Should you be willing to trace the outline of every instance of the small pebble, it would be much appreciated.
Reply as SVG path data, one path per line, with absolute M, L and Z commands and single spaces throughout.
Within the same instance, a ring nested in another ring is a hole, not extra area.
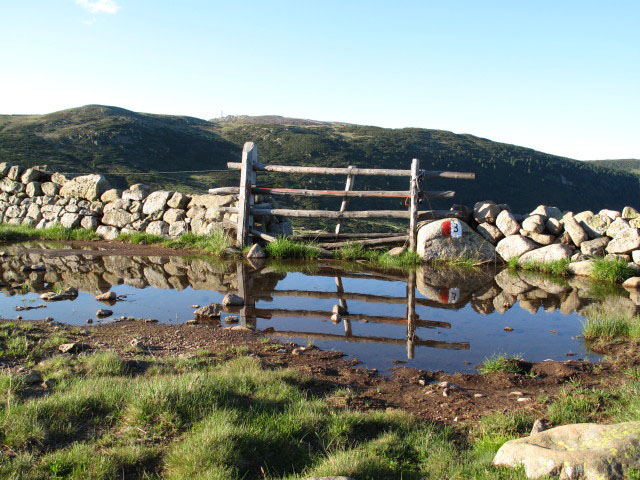
M 449 389 L 447 388 L 445 388 L 442 393 L 442 394 L 444 397 L 448 397 L 449 395 Z
M 476 398 L 481 398 L 485 397 L 485 395 L 481 393 L 475 393 L 474 396 Z
M 92 324 L 93 323 L 93 319 L 87 319 L 86 323 L 88 324 Z
M 519 402 L 527 402 L 531 401 L 531 398 L 527 397 L 521 397 L 516 400 Z
M 522 396 L 524 395 L 524 393 L 520 391 L 513 391 L 509 393 L 509 395 Z
M 558 334 L 558 332 L 557 331 L 552 329 L 553 330 L 550 330 L 551 333 Z
M 513 330 L 513 328 L 508 326 L 506 328 L 505 326 L 503 330 L 507 332 L 512 332 Z
M 21 316 L 17 316 L 16 318 L 17 320 L 21 320 L 24 318 Z

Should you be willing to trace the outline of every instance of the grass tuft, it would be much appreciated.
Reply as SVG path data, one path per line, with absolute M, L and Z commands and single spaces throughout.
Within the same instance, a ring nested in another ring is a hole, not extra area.
M 582 326 L 582 333 L 584 340 L 591 344 L 620 339 L 629 339 L 636 340 L 640 339 L 640 314 L 630 317 L 620 313 L 607 310 L 603 308 L 592 307 L 587 310 L 585 319 Z
M 358 242 L 351 242 L 346 245 L 334 251 L 334 258 L 349 261 L 364 260 L 380 266 L 384 268 L 409 268 L 420 264 L 422 260 L 417 253 L 406 250 L 399 255 L 389 255 L 388 251 L 372 249 L 368 249 L 362 244 Z
M 40 229 L 25 225 L 13 225 L 2 223 L 0 225 L 0 241 L 6 242 L 13 241 L 22 241 L 34 239 L 55 240 L 67 240 L 86 241 L 99 240 L 100 238 L 94 231 L 81 228 L 67 228 L 60 225 L 55 225 L 51 227 Z
M 127 233 L 118 235 L 117 240 L 124 241 L 135 244 L 152 244 L 174 249 L 191 249 L 218 255 L 222 254 L 226 248 L 231 247 L 232 241 L 228 234 L 222 229 L 216 229 L 209 235 L 198 235 L 191 233 L 186 233 L 176 238 L 168 238 L 157 235 L 151 235 L 143 232 Z
M 593 264 L 591 276 L 596 279 L 619 283 L 623 282 L 634 275 L 634 271 L 629 268 L 627 262 L 622 259 L 613 259 L 613 260 L 602 258 L 597 258 L 593 260 Z
M 523 374 L 527 372 L 522 368 L 521 363 L 522 360 L 520 356 L 514 356 L 510 357 L 505 354 L 495 354 L 490 357 L 485 359 L 480 367 L 480 371 L 485 374 L 487 373 L 502 372 L 517 374 Z
M 309 242 L 298 242 L 285 237 L 278 237 L 274 242 L 268 243 L 265 249 L 268 256 L 277 259 L 315 259 L 319 257 L 320 251 L 316 244 Z

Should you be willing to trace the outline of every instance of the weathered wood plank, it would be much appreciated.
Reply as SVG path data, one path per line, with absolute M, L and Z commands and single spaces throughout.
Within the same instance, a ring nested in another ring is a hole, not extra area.
M 357 240 L 351 240 L 339 242 L 334 242 L 320 243 L 319 246 L 323 248 L 332 249 L 340 248 L 350 244 L 357 243 L 361 244 L 365 246 L 379 246 L 393 244 L 404 243 L 409 239 L 408 235 L 399 235 L 399 236 L 379 238 L 375 239 Z
M 336 341 L 364 343 L 378 343 L 400 345 L 405 345 L 407 340 L 393 338 L 365 336 L 346 336 L 334 334 L 310 332 L 280 331 L 263 331 L 262 334 L 273 337 L 302 338 L 306 338 L 319 340 Z M 441 349 L 460 350 L 466 350 L 470 349 L 470 343 L 453 343 L 430 340 L 422 340 L 415 336 L 414 343 L 415 345 Z
M 353 190 L 347 191 L 328 191 L 297 189 L 281 188 L 265 188 L 257 187 L 250 190 L 255 194 L 286 196 L 323 197 L 369 198 L 405 198 L 410 197 L 410 191 L 357 191 Z M 455 196 L 455 191 L 446 190 L 448 191 L 432 191 L 420 192 L 420 196 L 424 198 L 451 198 Z M 220 195 L 230 195 L 239 193 L 239 187 L 220 187 L 207 190 L 209 194 Z
M 342 212 L 346 211 L 347 203 L 348 205 L 349 198 L 348 194 L 352 189 L 355 177 L 352 173 L 347 176 L 345 187 L 345 194 L 341 203 L 339 211 Z M 341 228 L 341 224 L 342 223 L 338 222 L 335 228 L 335 234 L 339 234 Z M 351 170 L 356 167 L 351 165 L 347 167 Z
M 356 211 L 347 211 L 343 212 L 320 210 L 302 210 L 271 208 L 273 209 L 259 209 L 254 208 L 250 211 L 254 215 L 278 215 L 287 217 L 318 218 L 398 218 L 407 219 L 411 216 L 409 211 L 397 210 Z M 463 218 L 465 217 L 464 213 L 459 211 L 441 210 L 427 210 L 418 212 L 418 219 Z M 233 207 L 220 207 L 219 210 L 226 213 L 237 213 L 239 208 Z
M 258 163 L 253 167 L 258 171 L 262 171 L 286 173 L 317 174 L 361 175 L 382 176 L 411 176 L 411 170 L 387 169 L 353 168 L 355 169 L 343 168 L 319 167 L 295 166 L 273 165 L 267 165 Z M 435 171 L 422 171 L 421 174 L 424 178 L 441 178 L 464 179 L 475 179 L 475 173 L 465 172 Z M 231 169 L 240 170 L 242 164 L 237 162 L 227 162 L 227 167 Z
M 409 250 L 416 253 L 417 239 L 418 200 L 419 182 L 418 176 L 419 174 L 419 159 L 413 158 L 411 166 L 411 170 L 412 174 L 410 182 L 410 200 L 409 223 Z
M 247 243 L 247 233 L 248 229 L 251 225 L 250 221 L 252 200 L 251 186 L 254 173 L 253 166 L 257 161 L 257 146 L 252 142 L 248 142 L 244 144 L 242 156 L 242 166 L 240 180 L 238 207 L 236 208 L 238 216 L 237 225 L 236 247 L 243 248 Z
M 270 243 L 275 241 L 276 237 L 273 236 L 255 229 L 249 229 L 249 234 L 258 238 L 260 238 Z

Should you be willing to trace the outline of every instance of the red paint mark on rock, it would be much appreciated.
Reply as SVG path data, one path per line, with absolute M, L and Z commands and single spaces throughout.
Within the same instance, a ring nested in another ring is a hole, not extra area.
M 439 298 L 442 303 L 447 304 L 449 303 L 449 289 L 441 289 L 439 293 Z
M 441 225 L 442 230 L 442 234 L 445 236 L 451 236 L 451 221 L 444 221 Z

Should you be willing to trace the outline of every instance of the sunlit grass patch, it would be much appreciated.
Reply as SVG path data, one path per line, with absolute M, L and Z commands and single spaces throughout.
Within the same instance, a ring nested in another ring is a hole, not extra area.
M 606 280 L 612 282 L 620 283 L 634 275 L 634 271 L 628 267 L 628 263 L 624 260 L 619 258 L 615 259 L 595 258 L 593 261 L 592 271 L 591 276 L 596 279 L 601 280 Z
M 67 228 L 60 225 L 55 225 L 47 228 L 41 229 L 25 225 L 14 225 L 3 223 L 0 226 L 0 241 L 18 241 L 34 239 L 55 240 L 69 240 L 86 241 L 97 240 L 100 238 L 94 231 L 81 228 Z
M 614 340 L 617 339 L 631 339 L 635 340 L 640 339 L 640 315 L 636 315 L 631 317 L 617 311 L 610 311 L 603 308 L 592 306 L 587 310 L 585 319 L 582 326 L 582 334 L 584 339 L 590 343 Z
M 125 233 L 118 235 L 117 240 L 125 241 L 130 243 L 143 245 L 152 244 L 174 249 L 192 249 L 214 254 L 222 254 L 227 248 L 232 246 L 232 240 L 226 232 L 222 229 L 216 229 L 209 235 L 198 235 L 191 233 L 186 233 L 176 238 L 168 238 L 158 235 L 153 235 L 142 232 Z
M 495 354 L 490 357 L 485 359 L 481 365 L 480 368 L 481 373 L 487 373 L 502 372 L 518 374 L 523 374 L 527 372 L 522 368 L 521 363 L 522 360 L 520 356 L 508 356 L 505 354 Z
M 320 251 L 314 242 L 303 242 L 297 241 L 284 237 L 278 237 L 275 241 L 271 242 L 266 245 L 265 250 L 268 256 L 277 259 L 314 259 L 320 257 Z

